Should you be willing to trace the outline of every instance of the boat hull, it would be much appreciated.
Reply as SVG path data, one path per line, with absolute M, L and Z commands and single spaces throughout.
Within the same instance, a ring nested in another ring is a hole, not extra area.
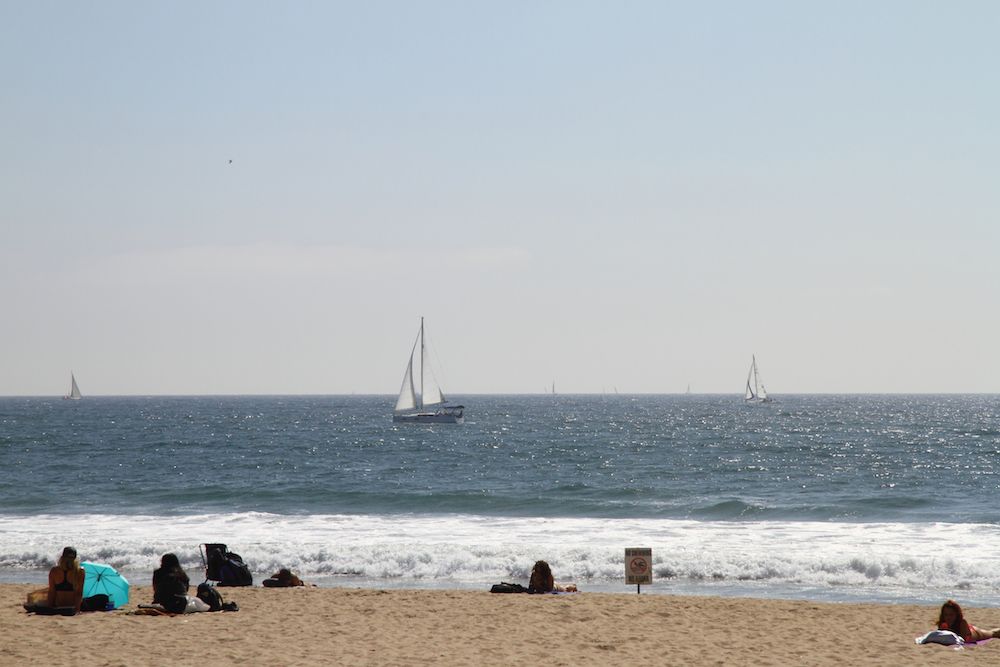
M 464 407 L 459 406 L 457 407 L 451 407 L 433 411 L 424 411 L 404 413 L 397 413 L 393 415 L 393 422 L 402 423 L 440 423 L 459 424 L 464 423 Z

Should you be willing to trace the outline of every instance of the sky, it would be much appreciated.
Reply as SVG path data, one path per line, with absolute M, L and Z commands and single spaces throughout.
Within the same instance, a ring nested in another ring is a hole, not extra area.
M 810 392 L 1000 392 L 1000 130 L 1000 4 L 992 2 L 559 2 L 23 2 L 0 0 L 0 395 L 66 394 L 72 369 L 85 395 L 397 393 L 420 317 L 424 315 L 445 393 L 535 393 L 555 381 L 559 392 L 741 392 L 752 353 L 772 394 Z

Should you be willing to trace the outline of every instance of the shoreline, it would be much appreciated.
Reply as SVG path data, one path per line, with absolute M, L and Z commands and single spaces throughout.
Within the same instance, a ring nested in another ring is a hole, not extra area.
M 660 581 L 642 587 L 641 595 L 687 598 L 709 598 L 765 600 L 829 604 L 847 604 L 892 606 L 905 605 L 925 606 L 939 604 L 950 597 L 980 609 L 1000 609 L 995 593 L 984 594 L 977 591 L 943 591 L 928 590 L 925 595 L 918 596 L 911 593 L 891 595 L 881 591 L 858 592 L 857 587 L 844 586 L 840 589 L 799 588 L 771 583 L 749 584 L 745 582 L 723 583 L 668 582 Z M 359 578 L 327 577 L 313 575 L 303 577 L 309 587 L 327 590 L 352 590 L 484 592 L 501 580 L 486 582 L 472 582 L 441 580 L 433 582 L 408 579 L 396 580 L 374 580 Z M 635 586 L 616 582 L 583 580 L 566 580 L 579 586 L 581 592 L 608 595 L 635 595 Z M 48 570 L 33 572 L 29 578 L 22 571 L 15 574 L 0 573 L 0 586 L 26 586 L 38 588 L 46 586 Z M 152 570 L 140 573 L 120 571 L 133 588 L 148 586 Z M 194 569 L 188 569 L 193 587 L 202 580 L 202 571 Z M 504 580 L 527 585 L 527 580 L 519 577 L 500 577 Z M 260 587 L 260 582 L 266 575 L 254 573 L 254 587 Z
M 814 602 L 801 600 L 585 592 L 567 595 L 498 595 L 482 591 L 311 587 L 295 589 L 221 588 L 224 598 L 238 602 L 241 611 L 166 617 L 139 616 L 127 614 L 153 597 L 149 585 L 132 586 L 130 604 L 123 610 L 66 617 L 42 617 L 26 614 L 20 606 L 33 584 L 0 584 L 0 624 L 6 629 L 0 641 L 0 662 L 6 665 L 61 663 L 105 665 L 164 664 L 197 649 L 198 659 L 232 663 L 306 665 L 315 664 L 602 664 L 631 661 L 637 664 L 870 665 L 938 665 L 956 659 L 954 648 L 915 645 L 912 640 L 932 628 L 937 605 Z M 964 664 L 995 664 L 1000 658 L 1000 639 L 960 651 Z M 981 627 L 1000 627 L 1000 609 L 966 608 L 967 619 Z

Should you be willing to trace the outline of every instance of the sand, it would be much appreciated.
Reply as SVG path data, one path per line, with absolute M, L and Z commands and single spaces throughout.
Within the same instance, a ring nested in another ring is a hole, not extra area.
M 914 645 L 913 638 L 931 629 L 937 608 L 928 606 L 822 603 L 759 599 L 587 593 L 557 596 L 502 595 L 471 591 L 310 588 L 302 589 L 222 588 L 225 598 L 237 601 L 241 609 L 235 613 L 206 613 L 172 617 L 137 616 L 126 613 L 152 597 L 150 587 L 133 587 L 131 604 L 124 610 L 67 617 L 43 617 L 26 614 L 20 606 L 26 593 L 37 585 L 0 585 L 0 665 L 64 664 L 69 665 L 241 664 L 246 665 L 610 665 L 963 665 L 1000 663 L 1000 640 L 959 651 L 947 647 Z M 1000 609 L 966 609 L 967 618 L 981 627 L 1000 626 Z

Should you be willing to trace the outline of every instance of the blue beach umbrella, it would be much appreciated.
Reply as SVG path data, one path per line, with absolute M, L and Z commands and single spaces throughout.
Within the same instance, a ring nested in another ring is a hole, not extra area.
M 83 597 L 88 597 L 99 594 L 106 594 L 114 608 L 119 608 L 127 604 L 129 600 L 129 582 L 110 565 L 96 563 L 84 562 L 80 564 L 85 572 L 85 578 L 83 590 Z

